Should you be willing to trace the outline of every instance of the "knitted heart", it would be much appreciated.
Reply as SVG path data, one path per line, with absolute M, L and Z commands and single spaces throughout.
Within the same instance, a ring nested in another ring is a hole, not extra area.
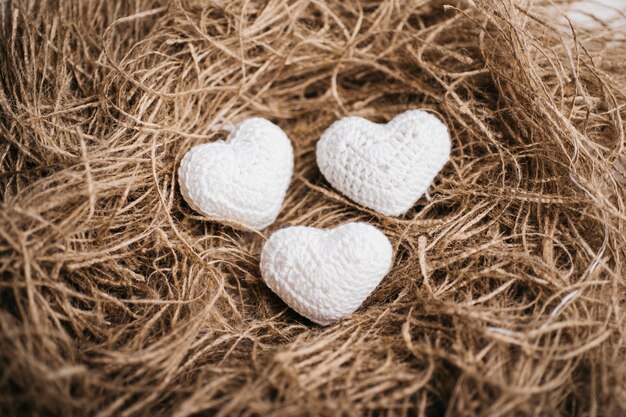
M 265 244 L 261 256 L 261 270 L 262 276 L 267 285 L 292 308 L 303 316 L 319 324 L 326 325 L 334 322 L 355 311 L 377 286 L 389 270 L 392 260 L 392 247 L 385 235 L 375 227 L 364 223 L 350 223 L 328 230 L 299 226 L 286 228 L 275 232 Z
M 251 118 L 240 123 L 225 141 L 219 141 L 195 146 L 186 153 L 182 160 L 178 171 L 180 188 L 184 198 L 193 209 L 213 219 L 254 229 L 262 229 L 274 222 L 280 210 L 289 184 L 293 169 L 293 153 L 290 141 L 284 132 L 277 126 L 263 118 Z
M 386 125 L 377 124 L 359 117 L 346 117 L 334 123 L 325 131 L 317 145 L 317 163 L 322 173 L 331 185 L 355 202 L 388 216 L 398 216 L 409 210 L 427 189 L 434 178 L 449 158 L 451 145 L 447 129 L 438 118 L 424 111 L 411 110 L 398 115 Z

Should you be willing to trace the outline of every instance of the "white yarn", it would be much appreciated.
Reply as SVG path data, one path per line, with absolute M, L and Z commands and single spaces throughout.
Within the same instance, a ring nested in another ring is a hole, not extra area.
M 269 288 L 279 296 L 292 308 L 300 314 L 319 324 L 326 325 L 337 321 L 355 311 L 377 286 L 389 270 L 392 262 L 392 247 L 386 236 L 379 229 L 365 223 L 351 223 L 327 230 L 299 226 L 285 228 L 274 233 L 265 244 L 262 251 L 260 264 L 262 276 Z
M 267 120 L 260 118 L 252 118 L 239 123 L 226 140 L 198 145 L 189 150 L 182 159 L 178 172 L 181 191 L 184 198 L 193 209 L 213 219 L 260 230 L 273 223 L 279 214 L 293 171 L 293 152 L 290 140 L 280 128 Z
M 418 110 L 411 110 L 400 114 L 385 125 L 377 124 L 356 116 L 346 117 L 334 123 L 325 131 L 317 145 L 317 163 L 322 173 L 331 185 L 357 203 L 388 216 L 398 216 L 409 210 L 427 189 L 436 175 L 449 159 L 451 144 L 447 128 L 438 118 L 424 111 Z

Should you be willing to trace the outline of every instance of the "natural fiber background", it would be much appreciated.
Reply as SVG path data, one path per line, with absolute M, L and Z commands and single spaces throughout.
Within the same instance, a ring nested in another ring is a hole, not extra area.
M 626 83 L 624 35 L 602 27 L 592 31 L 561 25 L 525 1 L 227 0 L 116 1 L 102 0 L 4 1 L 0 42 L 0 415 L 66 416 L 251 415 L 267 416 L 560 415 L 619 416 L 626 412 L 625 313 L 626 278 L 625 149 Z M 315 142 L 333 120 L 350 113 L 384 122 L 398 112 L 415 107 L 430 109 L 449 125 L 453 139 L 453 157 L 425 197 L 403 218 L 386 218 L 356 206 L 329 188 L 314 163 Z M 328 329 L 316 326 L 289 310 L 261 281 L 258 266 L 260 248 L 271 231 L 290 225 L 328 227 L 352 220 L 371 221 L 388 235 L 396 249 L 394 268 L 358 313 Z M 192 145 L 225 137 L 218 127 L 254 115 L 265 116 L 280 125 L 293 140 L 297 168 L 279 221 L 261 234 L 238 231 L 202 219 L 180 199 L 175 168 Z

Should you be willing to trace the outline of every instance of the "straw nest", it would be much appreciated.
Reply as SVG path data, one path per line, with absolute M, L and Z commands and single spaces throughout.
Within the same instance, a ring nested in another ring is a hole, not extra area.
M 384 415 L 620 415 L 626 408 L 625 320 L 626 184 L 625 138 L 626 88 L 624 36 L 605 26 L 591 31 L 560 24 L 525 1 L 269 0 L 191 0 L 116 2 L 88 0 L 4 1 L 0 33 L 0 415 L 128 416 L 187 415 L 335 416 Z M 315 141 L 334 120 L 350 113 L 383 122 L 409 107 L 428 109 L 447 123 L 453 139 L 452 158 L 425 197 L 403 218 L 384 217 L 356 206 L 329 187 L 315 166 Z M 359 312 L 334 327 L 318 327 L 287 308 L 260 280 L 258 253 L 272 230 L 291 225 L 329 227 L 356 219 L 376 225 L 390 238 L 396 252 L 393 269 Z M 254 115 L 269 118 L 289 133 L 296 156 L 294 177 L 278 222 L 261 234 L 239 231 L 201 218 L 181 199 L 176 176 L 177 163 L 191 146 L 225 137 L 220 127 Z

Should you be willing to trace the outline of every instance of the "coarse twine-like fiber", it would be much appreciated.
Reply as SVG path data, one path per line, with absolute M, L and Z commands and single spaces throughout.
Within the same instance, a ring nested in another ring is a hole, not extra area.
M 392 247 L 386 236 L 374 226 L 360 222 L 354 222 L 341 225 L 331 229 L 320 229 L 302 226 L 288 227 L 274 232 L 264 245 L 261 253 L 260 262 L 261 276 L 271 290 L 277 294 L 286 304 L 305 317 L 321 325 L 328 325 L 345 317 L 354 312 L 380 283 L 389 270 L 393 259 Z
M 623 35 L 609 29 L 573 32 L 522 1 L 376 1 L 138 1 L 134 2 L 21 0 L 5 2 L 0 32 L 0 394 L 0 415 L 125 416 L 253 415 L 272 416 L 448 415 L 485 416 L 623 415 L 626 404 L 624 347 L 625 255 L 626 241 L 624 134 L 626 77 Z M 350 113 L 381 123 L 410 108 L 426 108 L 447 125 L 452 138 L 452 157 L 425 196 L 404 217 L 388 217 L 360 209 L 328 185 L 315 166 L 315 143 L 332 122 Z M 293 313 L 262 281 L 258 265 L 261 246 L 274 230 L 295 225 L 330 228 L 348 221 L 364 221 L 382 229 L 397 253 L 390 272 L 362 308 L 336 326 L 319 327 Z M 236 231 L 198 216 L 181 198 L 175 173 L 183 154 L 193 146 L 227 137 L 214 128 L 253 116 L 265 117 L 280 126 L 294 142 L 295 173 L 277 222 L 261 234 Z
M 225 140 L 197 145 L 188 151 L 181 160 L 177 173 L 181 194 L 190 207 L 214 220 L 240 227 L 260 230 L 272 224 L 276 219 L 282 206 L 293 171 L 293 153 L 290 140 L 280 128 L 266 119 L 255 117 L 241 121 Z

